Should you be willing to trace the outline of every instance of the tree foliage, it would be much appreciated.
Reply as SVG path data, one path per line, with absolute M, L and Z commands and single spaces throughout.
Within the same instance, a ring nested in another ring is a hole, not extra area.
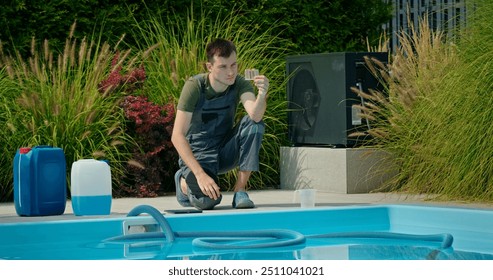
M 226 1 L 220 0 L 55 0 L 51 1 L 37 0 L 12 0 L 0 2 L 0 38 L 4 50 L 8 53 L 15 49 L 23 54 L 28 54 L 33 36 L 39 40 L 49 39 L 54 48 L 62 49 L 70 26 L 76 21 L 78 26 L 73 37 L 79 39 L 100 33 L 102 40 L 110 43 L 118 40 L 122 34 L 130 34 L 129 29 L 137 21 L 149 19 L 149 13 L 163 17 L 177 16 L 184 20 L 192 8 L 196 15 L 203 9 L 219 15 L 228 14 L 233 10 L 237 10 L 240 17 L 239 24 L 255 22 L 259 28 L 272 27 L 283 38 L 294 43 L 296 53 L 307 53 L 366 50 L 366 38 L 375 43 L 380 35 L 380 26 L 391 19 L 391 6 L 380 0 L 335 0 L 331 1 L 257 0 Z M 141 38 L 133 38 L 128 35 L 126 41 L 131 45 Z

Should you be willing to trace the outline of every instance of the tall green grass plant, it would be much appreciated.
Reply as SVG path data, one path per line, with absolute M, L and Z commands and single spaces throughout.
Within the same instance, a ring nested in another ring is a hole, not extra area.
M 13 118 L 16 113 L 14 100 L 20 93 L 19 89 L 15 81 L 8 77 L 6 68 L 2 68 L 0 71 L 0 125 L 2 128 L 0 131 L 0 201 L 7 201 L 11 199 L 12 193 L 12 183 L 13 177 L 12 168 L 12 164 L 17 148 L 23 145 L 24 139 L 31 136 L 25 131 L 19 131 L 16 129 L 17 125 L 13 122 Z
M 375 73 L 379 74 L 388 86 L 386 93 L 370 92 L 370 94 L 359 93 L 369 100 L 364 113 L 373 123 L 372 129 L 367 132 L 374 137 L 373 146 L 389 150 L 399 169 L 399 173 L 388 185 L 391 189 L 415 193 L 425 193 L 441 199 L 477 201 L 493 201 L 493 148 L 490 143 L 493 138 L 491 122 L 493 118 L 493 47 L 492 24 L 490 16 L 493 11 L 493 3 L 489 1 L 477 1 L 474 9 L 470 9 L 473 16 L 469 19 L 468 28 L 462 31 L 457 42 L 450 41 L 439 31 L 431 31 L 425 19 L 420 23 L 420 28 L 400 37 L 401 47 L 393 57 L 391 64 L 387 66 L 373 63 Z
M 1 161 L 8 161 L 2 167 L 2 187 L 7 197 L 11 197 L 12 181 L 10 171 L 5 171 L 12 169 L 12 160 L 16 150 L 22 146 L 50 145 L 63 148 L 66 158 L 68 172 L 72 163 L 78 159 L 87 158 L 105 159 L 109 161 L 112 169 L 112 176 L 116 186 L 124 170 L 123 165 L 128 156 L 127 147 L 131 140 L 125 133 L 125 120 L 119 104 L 122 97 L 117 94 L 107 95 L 98 92 L 98 85 L 110 71 L 111 60 L 114 56 L 114 51 L 108 44 L 94 40 L 75 40 L 68 36 L 63 53 L 52 52 L 47 39 L 40 48 L 34 42 L 31 47 L 31 56 L 26 59 L 19 55 L 12 57 L 1 54 L 0 60 L 3 71 L 0 77 L 3 80 L 0 87 L 3 109 L 0 117 L 1 125 L 7 128 L 2 134 L 2 147 L 7 156 Z M 119 60 L 118 65 L 123 64 Z

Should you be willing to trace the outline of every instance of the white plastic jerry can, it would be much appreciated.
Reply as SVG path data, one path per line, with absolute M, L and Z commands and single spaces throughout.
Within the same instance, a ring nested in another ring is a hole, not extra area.
M 109 164 L 104 161 L 92 159 L 83 159 L 73 162 L 71 172 L 71 191 L 72 207 L 75 215 L 79 216 L 88 215 L 109 215 L 111 211 L 112 197 L 112 187 L 111 172 Z

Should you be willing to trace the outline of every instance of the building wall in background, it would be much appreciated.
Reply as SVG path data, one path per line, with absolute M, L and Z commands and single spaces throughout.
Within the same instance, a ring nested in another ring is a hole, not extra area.
M 390 47 L 394 52 L 399 46 L 399 41 L 397 36 L 401 30 L 410 33 L 412 26 L 417 30 L 420 18 L 427 17 L 431 30 L 441 30 L 449 37 L 454 37 L 455 31 L 465 26 L 467 13 L 466 8 L 466 0 L 392 0 L 394 8 L 392 21 L 383 27 L 390 36 Z

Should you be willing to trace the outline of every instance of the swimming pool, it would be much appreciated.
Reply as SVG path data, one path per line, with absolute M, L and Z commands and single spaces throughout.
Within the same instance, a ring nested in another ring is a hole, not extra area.
M 0 259 L 31 260 L 107 260 L 134 259 L 203 260 L 208 259 L 239 260 L 408 260 L 440 259 L 493 260 L 493 214 L 492 210 L 410 205 L 374 205 L 370 206 L 347 206 L 267 211 L 235 212 L 214 212 L 180 215 L 163 215 L 174 235 L 172 243 L 162 232 L 160 223 L 151 215 L 138 215 L 129 217 L 76 219 L 59 221 L 12 223 L 0 224 Z M 213 238 L 222 234 L 233 232 L 251 236 L 247 238 L 232 237 L 224 238 Z

